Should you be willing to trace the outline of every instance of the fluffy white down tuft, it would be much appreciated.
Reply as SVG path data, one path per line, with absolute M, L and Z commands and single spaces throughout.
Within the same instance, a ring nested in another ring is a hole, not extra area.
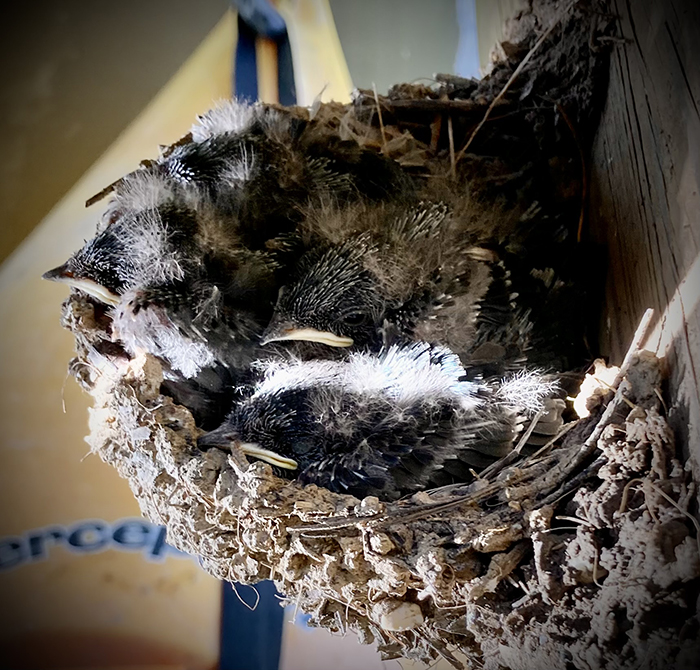
M 123 296 L 121 304 L 113 312 L 115 334 L 132 354 L 136 354 L 140 351 L 148 351 L 168 360 L 173 369 L 178 371 L 188 378 L 196 376 L 203 368 L 213 365 L 215 360 L 212 352 L 205 343 L 194 341 L 182 335 L 177 326 L 164 316 L 163 311 L 156 307 L 143 308 L 136 317 L 127 309 L 123 308 L 133 296 L 134 292 L 130 291 Z M 122 321 L 126 321 L 126 328 L 122 327 Z
M 212 109 L 198 118 L 198 122 L 192 126 L 191 132 L 194 142 L 201 142 L 222 133 L 240 133 L 249 126 L 255 115 L 255 106 L 240 102 L 235 99 L 221 101 Z
M 410 404 L 418 401 L 445 398 L 457 399 L 466 406 L 473 406 L 478 403 L 475 394 L 478 385 L 459 380 L 465 373 L 457 356 L 446 349 L 421 343 L 417 343 L 410 346 L 399 346 L 393 345 L 380 354 L 354 353 L 345 361 L 298 360 L 266 361 L 261 364 L 265 376 L 256 389 L 255 396 L 295 389 L 336 386 L 352 393 L 388 396 L 391 400 L 400 404 Z
M 534 414 L 544 408 L 544 400 L 556 393 L 559 387 L 557 383 L 549 379 L 539 370 L 525 370 L 503 379 L 498 391 L 498 395 L 505 403 Z
M 139 169 L 124 177 L 121 181 L 117 189 L 113 194 L 104 213 L 101 218 L 97 228 L 98 233 L 106 229 L 111 221 L 115 218 L 115 213 L 119 218 L 138 213 L 144 210 L 155 209 L 163 204 L 172 200 L 175 196 L 172 186 L 162 175 L 155 174 L 149 171 Z
M 158 285 L 182 279 L 184 274 L 176 252 L 168 240 L 169 232 L 165 223 L 157 210 L 146 210 L 139 215 L 139 225 L 129 226 L 125 228 L 124 234 L 125 242 L 132 258 L 135 271 L 134 286 Z

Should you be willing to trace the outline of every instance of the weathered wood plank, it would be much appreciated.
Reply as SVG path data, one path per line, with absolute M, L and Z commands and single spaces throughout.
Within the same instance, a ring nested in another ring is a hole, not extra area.
M 591 173 L 591 226 L 595 237 L 608 245 L 609 269 L 606 293 L 606 311 L 601 330 L 601 345 L 614 362 L 620 362 L 643 312 L 649 306 L 656 311 L 654 327 L 644 346 L 667 357 L 671 374 L 670 391 L 678 406 L 671 421 L 690 453 L 696 476 L 700 476 L 700 313 L 700 75 L 700 4 L 675 0 L 660 3 L 653 0 L 611 0 L 612 10 L 618 15 L 620 32 L 628 41 L 615 47 L 612 54 L 609 93 L 592 156 Z

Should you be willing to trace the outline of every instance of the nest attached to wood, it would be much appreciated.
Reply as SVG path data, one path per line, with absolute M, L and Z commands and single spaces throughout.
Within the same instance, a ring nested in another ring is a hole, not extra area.
M 354 630 L 364 644 L 376 642 L 384 659 L 406 657 L 427 662 L 443 656 L 456 667 L 513 668 L 634 668 L 688 668 L 699 653 L 696 602 L 700 588 L 700 556 L 697 521 L 688 513 L 696 488 L 677 457 L 661 397 L 662 379 L 658 359 L 647 352 L 634 353 L 623 367 L 617 391 L 598 392 L 590 402 L 592 416 L 567 425 L 558 439 L 527 458 L 515 452 L 482 472 L 472 484 L 445 487 L 390 504 L 371 497 L 362 500 L 275 477 L 267 463 L 249 463 L 242 452 L 197 448 L 198 430 L 189 411 L 161 393 L 162 370 L 153 357 L 94 356 L 94 342 L 108 338 L 106 318 L 91 300 L 73 295 L 64 304 L 63 324 L 75 334 L 79 355 L 71 362 L 71 372 L 93 399 L 88 440 L 94 452 L 126 478 L 146 517 L 167 527 L 169 543 L 198 557 L 204 569 L 221 580 L 249 584 L 271 578 L 288 602 L 311 615 L 311 623 L 339 633 Z
M 362 500 L 275 477 L 267 463 L 249 462 L 241 452 L 197 448 L 198 429 L 190 412 L 160 392 L 163 372 L 157 359 L 146 355 L 129 358 L 113 340 L 106 308 L 76 292 L 64 303 L 63 323 L 75 336 L 78 356 L 71 362 L 71 372 L 94 400 L 88 441 L 95 452 L 127 479 L 146 517 L 167 527 L 169 543 L 200 558 L 202 566 L 216 578 L 248 585 L 271 578 L 288 603 L 311 615 L 311 623 L 338 633 L 354 630 L 364 644 L 375 642 L 384 658 L 406 657 L 428 663 L 442 656 L 456 667 L 531 669 L 592 668 L 685 668 L 699 656 L 697 602 L 700 591 L 699 527 L 690 512 L 696 489 L 676 454 L 661 394 L 662 378 L 657 358 L 634 349 L 608 392 L 599 390 L 591 401 L 591 417 L 566 425 L 563 433 L 532 456 L 515 452 L 481 473 L 473 483 L 444 487 L 389 504 L 370 497 Z M 585 97 L 599 67 L 588 54 L 588 31 L 577 25 L 573 2 L 561 23 L 560 55 L 537 53 L 536 26 L 555 22 L 525 11 L 510 41 L 503 44 L 501 68 L 467 92 L 453 89 L 465 81 L 447 80 L 441 90 L 396 87 L 387 98 L 361 91 L 352 106 L 318 105 L 307 112 L 344 136 L 394 157 L 407 168 L 455 170 L 490 111 L 526 100 L 535 83 L 566 62 L 585 73 L 577 88 L 562 89 L 557 108 L 571 127 L 586 128 L 585 119 L 566 117 L 567 97 Z M 515 64 L 526 59 L 533 67 L 514 85 Z M 472 155 L 470 159 L 478 176 L 481 163 Z M 538 2 L 545 10 L 557 3 Z

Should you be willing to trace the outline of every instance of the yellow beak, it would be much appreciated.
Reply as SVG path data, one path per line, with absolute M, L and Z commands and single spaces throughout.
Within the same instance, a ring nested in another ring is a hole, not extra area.
M 87 293 L 100 301 L 112 306 L 116 306 L 120 301 L 120 296 L 94 281 L 90 279 L 75 277 L 70 271 L 65 269 L 64 265 L 44 273 L 43 278 L 52 281 L 63 283 Z
M 349 337 L 339 336 L 327 331 L 321 331 L 311 328 L 303 328 L 301 329 L 288 329 L 278 334 L 273 334 L 265 338 L 262 343 L 264 345 L 272 342 L 290 340 L 315 342 L 334 347 L 350 347 L 354 343 L 353 339 Z
M 285 469 L 294 470 L 298 469 L 298 463 L 292 459 L 284 457 L 272 451 L 259 447 L 257 444 L 240 442 L 238 445 L 244 454 L 251 456 L 275 466 Z

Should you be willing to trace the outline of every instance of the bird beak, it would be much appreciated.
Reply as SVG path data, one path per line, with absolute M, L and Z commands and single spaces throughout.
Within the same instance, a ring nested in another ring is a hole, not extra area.
M 212 431 L 202 436 L 198 440 L 198 446 L 203 447 L 218 447 L 231 448 L 232 444 L 238 446 L 243 453 L 247 456 L 251 456 L 277 467 L 290 470 L 297 470 L 298 464 L 295 460 L 284 457 L 270 450 L 265 449 L 254 443 L 239 442 L 234 434 L 222 426 L 222 427 Z
M 87 278 L 76 277 L 72 271 L 67 267 L 68 263 L 43 273 L 42 278 L 48 280 L 66 284 L 74 288 L 81 290 L 104 303 L 115 307 L 120 301 L 120 297 L 103 286 L 92 280 Z
M 292 459 L 284 457 L 272 451 L 259 447 L 257 444 L 240 442 L 236 445 L 242 450 L 245 455 L 254 457 L 270 464 L 284 469 L 295 470 L 298 468 L 298 463 Z
M 354 342 L 352 338 L 343 336 L 339 336 L 327 331 L 321 331 L 311 328 L 300 328 L 289 327 L 287 328 L 276 328 L 263 337 L 261 344 L 264 345 L 272 342 L 290 340 L 315 342 L 327 345 L 333 347 L 348 347 L 352 346 Z

